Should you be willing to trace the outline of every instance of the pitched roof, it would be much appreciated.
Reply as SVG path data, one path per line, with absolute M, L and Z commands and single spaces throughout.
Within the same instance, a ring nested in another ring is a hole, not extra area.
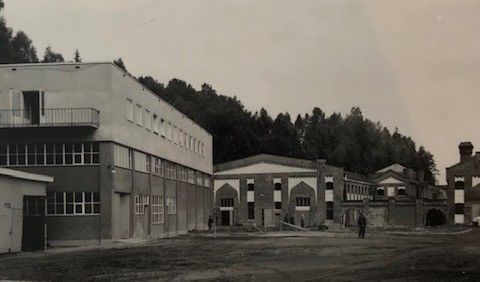
M 243 167 L 262 162 L 267 163 L 278 164 L 286 166 L 294 167 L 298 167 L 310 169 L 316 169 L 317 165 L 317 161 L 287 157 L 265 154 L 259 154 L 220 164 L 214 166 L 214 172 L 218 172 L 235 168 Z M 325 163 L 324 159 L 319 161 Z
M 393 164 L 377 171 L 375 172 L 378 173 L 383 173 L 391 170 L 396 172 L 399 173 L 403 173 L 405 167 L 397 163 Z
M 50 176 L 43 175 L 25 172 L 17 170 L 15 170 L 4 168 L 0 168 L 0 176 L 3 175 L 3 176 L 12 177 L 14 178 L 28 180 L 40 182 L 50 183 L 54 181 L 54 178 Z

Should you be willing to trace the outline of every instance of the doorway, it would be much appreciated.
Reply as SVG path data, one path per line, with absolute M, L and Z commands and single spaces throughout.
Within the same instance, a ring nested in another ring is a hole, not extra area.
M 45 196 L 24 196 L 23 201 L 23 218 L 22 247 L 22 251 L 29 251 L 44 250 L 45 248 Z
M 426 217 L 426 226 L 435 226 L 444 225 L 446 220 L 445 214 L 441 211 L 438 209 L 432 209 L 428 211 Z
M 231 216 L 231 211 L 229 210 L 222 210 L 221 213 L 221 225 L 227 225 L 225 226 L 231 225 L 231 220 L 230 222 Z

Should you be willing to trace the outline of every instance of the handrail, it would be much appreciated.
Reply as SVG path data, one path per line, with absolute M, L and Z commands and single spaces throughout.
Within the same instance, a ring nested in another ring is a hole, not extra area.
M 47 108 L 45 109 L 32 110 L 30 109 L 0 109 L 0 127 L 34 127 L 57 126 L 90 126 L 99 127 L 99 111 L 93 108 Z

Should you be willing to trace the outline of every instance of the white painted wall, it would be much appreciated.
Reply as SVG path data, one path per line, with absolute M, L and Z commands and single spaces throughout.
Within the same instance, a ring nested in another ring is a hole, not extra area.
M 0 175 L 0 227 L 0 253 L 13 252 L 20 252 L 21 250 L 23 210 L 23 195 L 40 196 L 46 196 L 46 183 L 36 182 L 7 177 Z

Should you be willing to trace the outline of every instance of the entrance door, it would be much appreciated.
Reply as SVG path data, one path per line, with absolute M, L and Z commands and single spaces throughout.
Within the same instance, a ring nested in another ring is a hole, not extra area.
M 230 211 L 221 211 L 221 225 L 231 225 L 230 222 Z
M 43 250 L 45 247 L 45 196 L 24 196 L 23 201 L 23 221 L 22 244 L 22 251 L 30 251 Z
M 40 112 L 41 114 L 40 107 L 41 109 L 40 92 L 38 91 L 25 91 L 23 92 L 24 100 L 24 110 L 25 118 L 29 120 L 31 120 L 30 121 L 32 125 L 36 125 L 40 124 Z

